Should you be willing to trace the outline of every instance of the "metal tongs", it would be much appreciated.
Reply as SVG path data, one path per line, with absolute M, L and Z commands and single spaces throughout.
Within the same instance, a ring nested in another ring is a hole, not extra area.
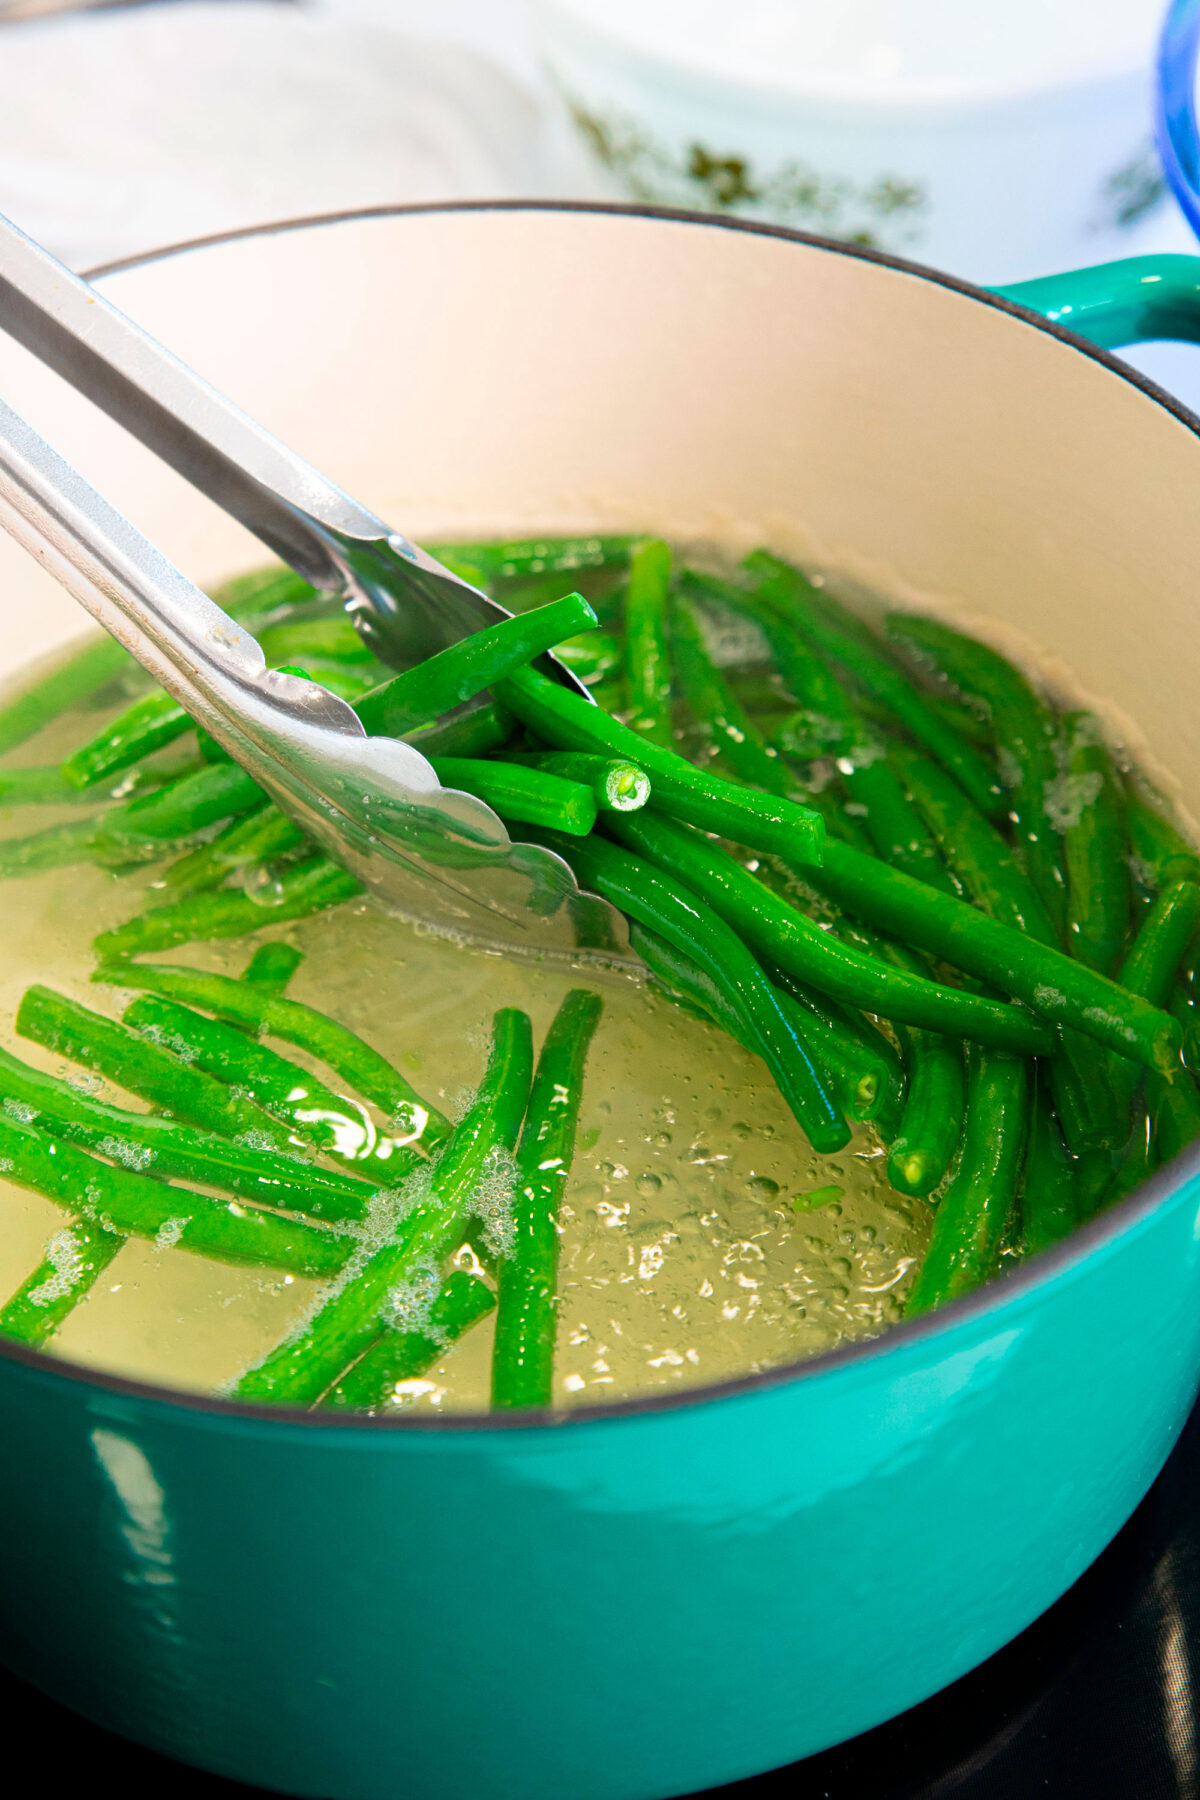
M 351 707 L 314 682 L 267 670 L 260 645 L 174 566 L 18 416 L 0 400 L 0 521 L 256 779 L 282 809 L 397 913 L 510 950 L 593 948 L 629 957 L 626 922 L 606 902 L 581 892 L 563 860 L 539 846 L 514 843 L 492 809 L 471 795 L 443 788 L 423 755 L 399 740 L 368 737 Z M 370 646 L 389 664 L 404 669 L 507 613 L 388 525 L 271 435 L 51 255 L 0 216 L 0 326 L 251 532 L 314 587 L 342 601 Z M 563 682 L 579 686 L 562 666 L 548 658 L 545 666 Z

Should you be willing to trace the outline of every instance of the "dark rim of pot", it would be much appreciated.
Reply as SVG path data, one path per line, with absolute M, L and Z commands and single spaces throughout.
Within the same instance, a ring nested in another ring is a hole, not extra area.
M 947 1335 L 1049 1283 L 1060 1273 L 1085 1262 L 1094 1250 L 1122 1236 L 1200 1173 L 1199 1140 L 1131 1194 L 1034 1259 L 928 1315 L 889 1327 L 882 1335 L 767 1370 L 703 1386 L 563 1409 L 377 1417 L 248 1404 L 215 1395 L 178 1391 L 88 1368 L 0 1339 L 0 1355 L 50 1376 L 163 1406 L 238 1420 L 340 1432 L 486 1432 L 552 1425 L 558 1430 L 695 1407 L 822 1377 L 864 1361 L 881 1359 L 925 1340 Z M 1141 392 L 1200 438 L 1200 419 L 1173 396 L 1116 357 L 1030 309 L 958 277 L 879 251 L 776 225 L 679 209 L 603 202 L 516 199 L 438 202 L 365 208 L 279 221 L 201 237 L 101 265 L 87 272 L 90 279 L 145 266 L 191 251 L 230 242 L 352 222 L 427 214 L 514 212 L 589 214 L 651 220 L 777 238 L 831 254 L 869 262 L 934 283 L 1057 338 Z

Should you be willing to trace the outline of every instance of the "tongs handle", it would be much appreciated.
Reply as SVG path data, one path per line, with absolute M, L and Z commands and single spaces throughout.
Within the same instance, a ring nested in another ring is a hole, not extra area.
M 80 278 L 0 214 L 0 327 L 64 378 L 190 482 L 238 520 L 316 587 L 335 590 L 341 587 L 341 559 L 331 551 L 340 540 L 388 540 L 406 557 L 420 555 L 385 523 L 269 433 Z
M 362 736 L 362 728 L 350 709 L 320 686 L 268 675 L 259 643 L 198 588 L 6 404 L 0 400 L 0 523 L 165 687 L 233 750 L 248 760 L 245 727 L 253 731 L 266 701 L 272 713 Z

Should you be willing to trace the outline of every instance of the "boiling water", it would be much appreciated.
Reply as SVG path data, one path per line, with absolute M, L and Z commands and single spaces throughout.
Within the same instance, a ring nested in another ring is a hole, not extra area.
M 288 993 L 341 1019 L 403 1070 L 421 1095 L 455 1117 L 482 1075 L 491 1014 L 499 1006 L 520 1006 L 532 1016 L 536 1045 L 569 987 L 590 985 L 603 995 L 604 1012 L 588 1061 L 576 1156 L 563 1210 L 555 1399 L 567 1406 L 751 1373 L 872 1335 L 895 1319 L 929 1231 L 930 1208 L 892 1192 L 884 1174 L 885 1153 L 868 1126 L 835 1158 L 815 1157 L 762 1066 L 723 1034 L 627 976 L 584 968 L 518 964 L 434 938 L 362 901 L 252 939 L 180 946 L 155 959 L 238 974 L 258 941 L 284 937 L 306 953 Z M 131 1238 L 52 1341 L 49 1353 L 134 1378 L 200 1390 L 220 1389 L 277 1342 L 315 1303 L 317 1282 L 235 1268 Z M 92 937 L 164 898 L 146 890 L 155 870 L 117 875 L 86 865 L 5 882 L 5 951 L 0 963 L 0 1035 L 15 1054 L 123 1106 L 141 1106 L 13 1034 L 12 1019 L 25 987 L 40 981 L 116 1019 L 130 996 L 90 982 Z M 488 1403 L 492 1319 L 471 1330 L 426 1377 L 406 1385 L 395 1404 L 424 1410 L 483 1409 Z M 47 1241 L 67 1220 L 52 1203 L 0 1182 L 0 1300 L 16 1289 L 42 1259 Z M 7 763 L 53 761 L 97 729 L 105 715 L 90 713 L 45 733 Z M 22 807 L 0 813 L 3 835 L 19 836 L 82 810 Z M 796 1210 L 795 1199 L 829 1183 L 845 1190 L 842 1199 L 815 1210 Z

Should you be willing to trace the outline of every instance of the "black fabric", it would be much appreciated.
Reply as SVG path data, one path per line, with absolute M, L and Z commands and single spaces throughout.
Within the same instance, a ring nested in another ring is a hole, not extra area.
M 771 1774 L 711 1791 L 723 1800 L 1079 1800 L 1200 1800 L 1200 1721 L 1194 1677 L 1200 1676 L 1200 1407 L 1160 1480 L 1116 1542 L 1059 1604 L 990 1662 L 925 1704 L 844 1746 Z M 89 1726 L 0 1670 L 0 1741 L 51 1744 L 62 1793 L 72 1784 L 115 1785 L 132 1800 L 169 1791 L 173 1800 L 228 1800 L 260 1792 L 179 1767 Z

